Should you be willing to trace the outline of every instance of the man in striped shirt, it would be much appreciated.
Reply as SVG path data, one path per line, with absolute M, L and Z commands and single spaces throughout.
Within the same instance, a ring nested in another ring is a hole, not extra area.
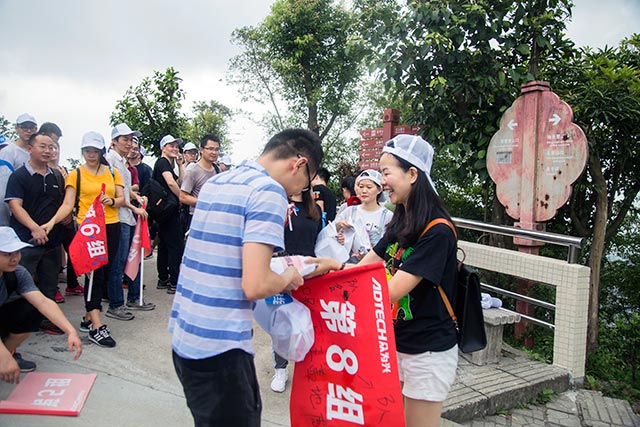
M 305 281 L 292 266 L 280 275 L 269 270 L 272 252 L 283 250 L 285 216 L 288 204 L 287 195 L 309 190 L 311 181 L 323 158 L 322 142 L 314 132 L 301 129 L 288 129 L 272 137 L 257 161 L 244 161 L 231 171 L 216 175 L 205 183 L 200 192 L 195 209 L 181 267 L 169 324 L 172 340 L 174 366 L 184 389 L 186 399 L 197 426 L 260 426 L 261 402 L 253 358 L 254 352 L 252 334 L 254 301 L 282 292 L 296 290 Z

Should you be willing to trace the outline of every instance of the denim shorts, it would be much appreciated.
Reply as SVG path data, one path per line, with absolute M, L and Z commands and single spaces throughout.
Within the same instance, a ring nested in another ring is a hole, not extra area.
M 442 402 L 446 399 L 451 387 L 455 381 L 458 359 L 458 346 L 456 345 L 448 350 L 440 352 L 427 352 L 419 354 L 409 354 L 397 352 L 400 376 L 400 380 L 403 384 L 402 390 L 402 394 L 407 397 L 418 400 L 422 400 L 434 402 Z
M 193 416 L 196 427 L 215 426 L 260 427 L 262 405 L 253 356 L 239 349 L 234 349 L 210 358 L 195 360 L 184 358 L 173 352 L 174 366 L 178 377 L 182 384 L 188 406 Z

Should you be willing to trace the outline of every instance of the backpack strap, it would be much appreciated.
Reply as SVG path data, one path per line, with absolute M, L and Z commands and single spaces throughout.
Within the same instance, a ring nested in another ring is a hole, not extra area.
M 440 284 L 438 284 L 437 289 L 454 324 L 456 330 L 459 330 L 459 326 L 458 324 L 457 317 L 447 296 L 444 290 Z M 422 237 L 429 229 L 438 224 L 446 224 L 450 228 L 454 235 L 457 242 L 457 234 L 455 228 L 451 222 L 443 218 L 436 218 L 428 223 L 424 230 L 419 237 Z
M 75 197 L 74 210 L 73 209 L 74 217 L 78 215 L 79 204 L 80 186 L 81 181 L 80 176 L 81 165 L 76 168 L 77 175 L 76 178 L 76 193 Z

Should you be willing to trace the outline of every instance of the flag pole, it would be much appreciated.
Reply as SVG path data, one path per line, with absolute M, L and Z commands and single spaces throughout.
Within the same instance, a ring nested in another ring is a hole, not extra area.
M 139 305 L 142 306 L 143 304 L 144 282 L 144 248 L 140 247 L 140 267 L 139 271 L 140 279 L 139 284 L 140 288 L 140 292 Z
M 93 270 L 89 272 L 89 282 L 87 296 L 87 302 L 90 302 L 91 298 L 92 289 L 93 285 L 94 273 L 95 270 Z

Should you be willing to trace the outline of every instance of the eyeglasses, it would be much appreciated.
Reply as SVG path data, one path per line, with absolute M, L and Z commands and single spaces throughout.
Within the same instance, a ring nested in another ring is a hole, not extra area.
M 206 150 L 212 152 L 220 152 L 220 148 L 218 147 L 202 147 Z
M 307 161 L 305 164 L 306 169 L 308 177 L 308 186 L 302 189 L 301 191 L 304 192 L 309 191 L 312 185 L 311 183 L 312 179 L 310 172 L 310 170 L 308 164 L 308 158 Z M 303 157 L 299 152 L 297 155 L 298 158 L 303 158 Z
M 29 131 L 34 132 L 37 130 L 37 126 L 35 125 L 21 124 L 17 126 L 24 131 Z

